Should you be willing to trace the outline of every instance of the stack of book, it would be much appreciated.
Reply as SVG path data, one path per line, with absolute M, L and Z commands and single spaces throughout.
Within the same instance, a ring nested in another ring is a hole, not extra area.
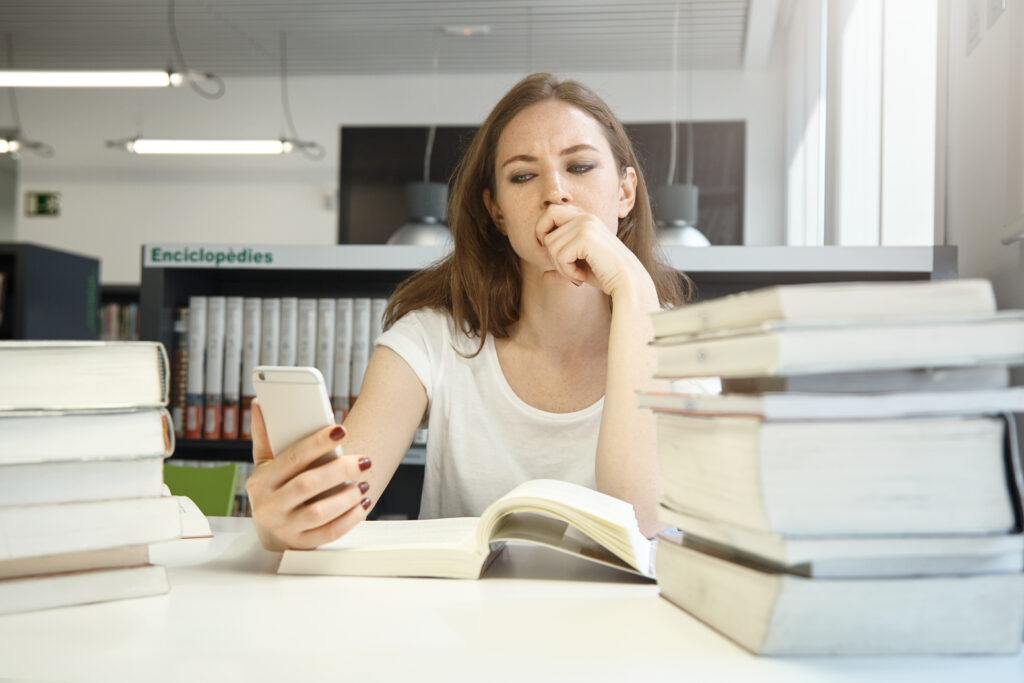
M 753 652 L 765 654 L 913 654 L 1018 652 L 1024 631 L 1024 540 L 1022 536 L 1021 479 L 1013 413 L 1024 410 L 1024 388 L 1009 386 L 1008 366 L 1024 363 L 1024 313 L 1017 311 L 997 312 L 990 283 L 980 280 L 933 282 L 779 286 L 653 314 L 658 378 L 721 376 L 724 392 L 717 396 L 641 393 L 638 404 L 655 410 L 663 485 L 659 520 L 682 533 L 663 533 L 655 558 L 660 594 Z
M 179 501 L 163 493 L 163 459 L 174 450 L 174 430 L 166 408 L 168 381 L 166 352 L 160 344 L 137 342 L 0 342 L 0 614 L 166 593 L 169 589 L 165 569 L 149 563 L 148 544 L 181 537 Z

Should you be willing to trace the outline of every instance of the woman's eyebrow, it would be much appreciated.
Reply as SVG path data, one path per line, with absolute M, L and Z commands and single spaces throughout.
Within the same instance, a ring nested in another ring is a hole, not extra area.
M 560 152 L 560 156 L 567 156 L 585 150 L 598 152 L 599 150 L 591 144 L 581 143 L 564 149 Z M 536 157 L 525 154 L 519 154 L 509 158 L 502 163 L 501 168 L 503 168 L 509 164 L 516 161 L 533 162 L 537 161 Z

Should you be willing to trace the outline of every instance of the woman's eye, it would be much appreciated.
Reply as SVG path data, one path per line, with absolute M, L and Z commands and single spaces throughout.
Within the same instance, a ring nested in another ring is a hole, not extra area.
M 512 183 L 520 184 L 524 183 L 533 178 L 535 174 L 527 173 L 512 175 L 510 179 Z
M 575 164 L 568 167 L 569 172 L 576 174 L 583 174 L 588 172 L 595 167 L 591 164 Z

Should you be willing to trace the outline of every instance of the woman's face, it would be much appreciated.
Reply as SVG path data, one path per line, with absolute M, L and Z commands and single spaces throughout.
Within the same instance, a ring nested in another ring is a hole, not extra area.
M 545 272 L 553 268 L 546 249 L 538 239 L 538 225 L 552 206 L 569 207 L 555 211 L 563 223 L 567 214 L 573 212 L 591 214 L 600 219 L 611 232 L 616 233 L 619 218 L 627 216 L 635 200 L 636 174 L 631 167 L 620 175 L 608 142 L 598 122 L 585 112 L 563 101 L 555 99 L 533 105 L 521 111 L 507 125 L 500 136 L 495 157 L 495 190 L 493 198 L 486 189 L 484 199 L 493 221 L 508 237 L 513 248 L 528 268 L 531 264 Z

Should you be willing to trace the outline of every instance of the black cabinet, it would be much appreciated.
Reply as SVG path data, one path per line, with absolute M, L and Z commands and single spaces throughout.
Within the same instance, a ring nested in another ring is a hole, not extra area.
M 99 259 L 27 243 L 0 243 L 0 339 L 71 340 L 94 340 L 98 338 L 98 315 L 100 264 Z

